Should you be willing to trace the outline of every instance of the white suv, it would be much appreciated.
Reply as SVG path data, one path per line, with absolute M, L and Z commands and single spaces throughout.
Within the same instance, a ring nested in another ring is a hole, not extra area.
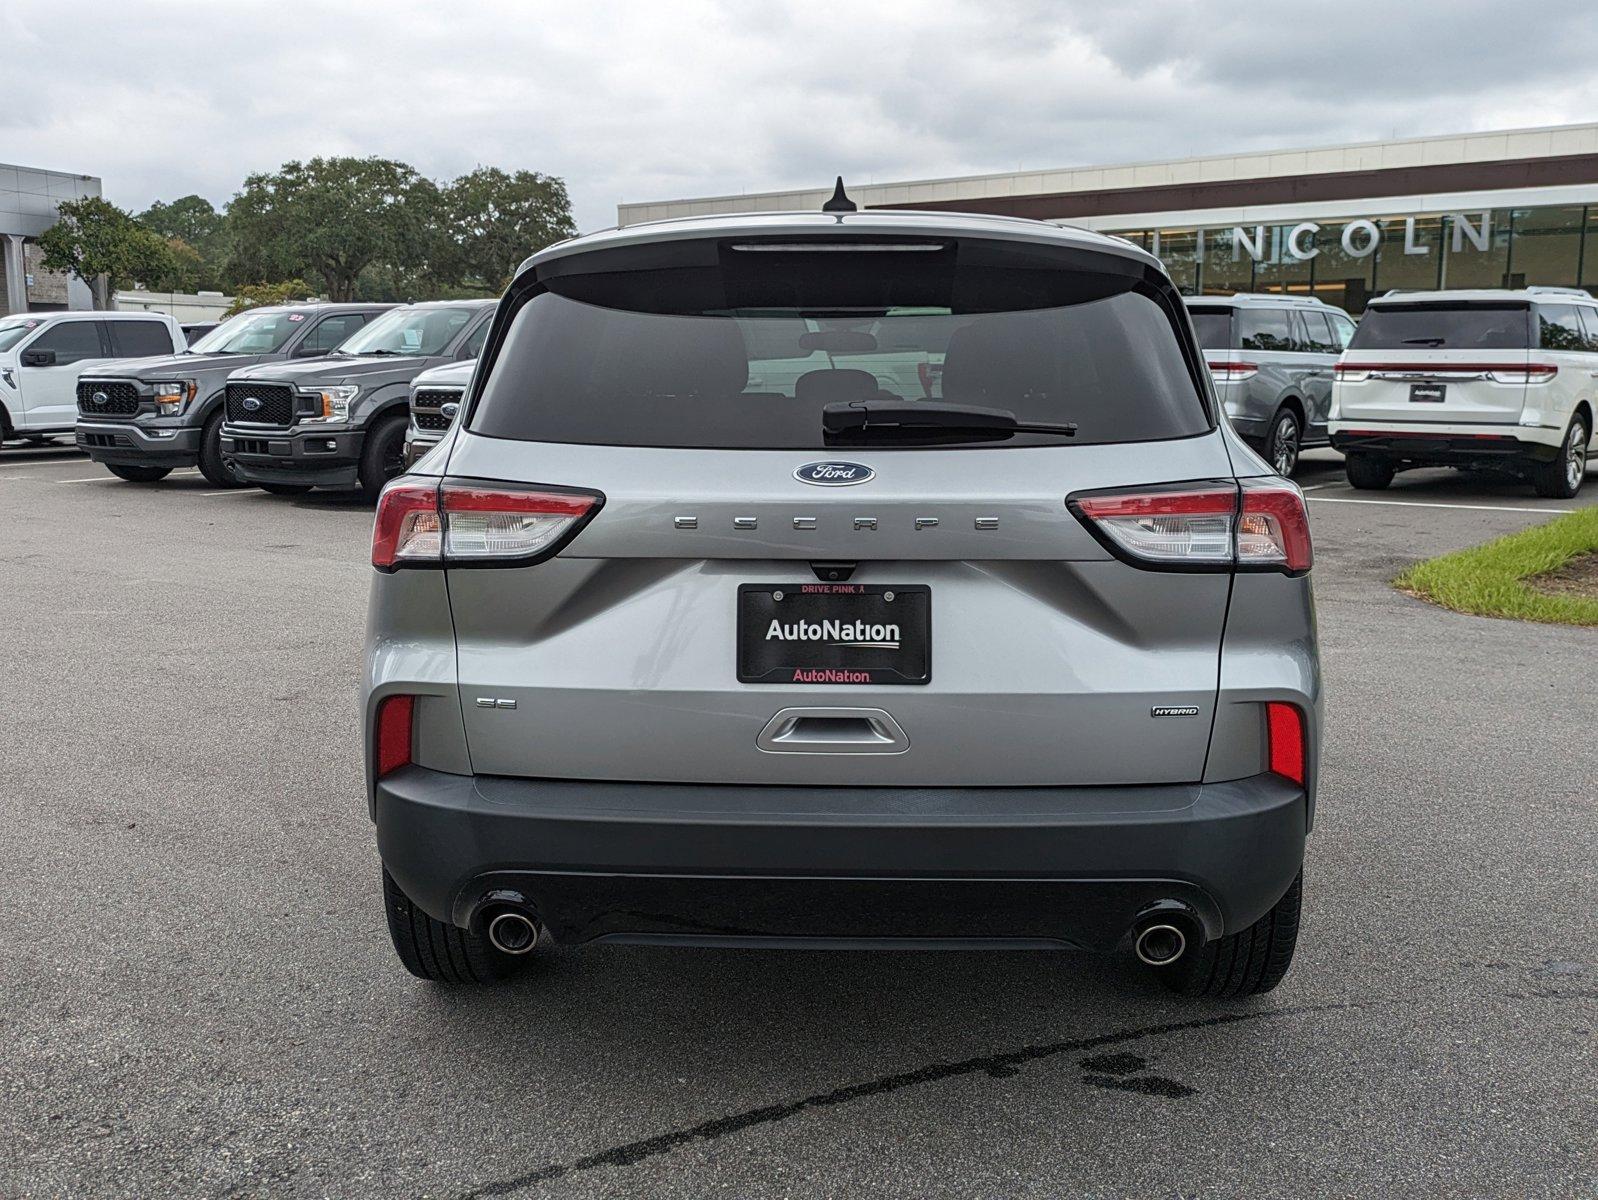
M 176 319 L 164 314 L 86 311 L 22 313 L 0 319 L 0 439 L 19 437 L 35 440 L 72 432 L 78 415 L 76 385 L 79 375 L 97 361 L 170 355 L 185 350 L 187 341 Z
M 1354 488 L 1385 489 L 1398 469 L 1442 465 L 1508 470 L 1529 480 L 1541 497 L 1571 498 L 1582 485 L 1594 431 L 1595 395 L 1598 391 L 1598 300 L 1577 289 L 1534 287 L 1517 290 L 1472 290 L 1390 293 L 1371 303 L 1336 368 L 1330 427 L 1332 445 L 1345 454 L 1348 479 Z

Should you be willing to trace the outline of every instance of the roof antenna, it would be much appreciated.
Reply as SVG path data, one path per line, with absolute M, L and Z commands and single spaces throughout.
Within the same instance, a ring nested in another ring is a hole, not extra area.
M 835 190 L 831 198 L 823 204 L 822 211 L 828 213 L 858 212 L 858 205 L 846 195 L 841 175 L 836 178 Z

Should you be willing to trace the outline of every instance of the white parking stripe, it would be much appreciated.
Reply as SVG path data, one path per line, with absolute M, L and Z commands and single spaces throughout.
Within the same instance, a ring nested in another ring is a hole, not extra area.
M 1345 503 L 1375 505 L 1456 509 L 1483 511 L 1516 512 L 1535 514 L 1567 514 L 1581 510 L 1558 508 L 1536 508 L 1521 506 L 1482 505 L 1354 498 L 1309 496 L 1312 502 L 1333 503 Z
M 266 494 L 250 489 L 239 488 L 198 494 L 203 497 L 216 497 L 235 496 L 262 495 Z
M 13 462 L 0 461 L 0 472 L 32 467 L 67 466 L 74 466 L 81 465 L 88 461 L 84 456 L 77 454 L 64 454 L 55 458 Z

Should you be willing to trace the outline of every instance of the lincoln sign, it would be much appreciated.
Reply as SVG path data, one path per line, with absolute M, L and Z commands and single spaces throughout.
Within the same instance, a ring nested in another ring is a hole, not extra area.
M 1487 251 L 1491 237 L 1491 213 L 1483 210 L 1473 218 L 1463 213 L 1446 214 L 1442 220 L 1450 232 L 1452 252 L 1459 253 L 1468 245 L 1476 250 Z M 1378 219 L 1359 218 L 1341 225 L 1340 242 L 1344 253 L 1353 258 L 1364 258 L 1374 254 L 1382 239 L 1382 225 Z M 1267 259 L 1267 225 L 1237 226 L 1230 230 L 1233 262 L 1245 255 L 1258 263 Z M 1322 248 L 1307 243 L 1324 228 L 1333 228 L 1314 221 L 1305 221 L 1288 228 L 1281 242 L 1287 255 L 1303 262 L 1319 256 Z M 1403 222 L 1404 235 L 1403 252 L 1407 255 L 1428 255 L 1434 247 L 1417 236 L 1416 217 L 1404 217 Z M 1199 230 L 1199 253 L 1203 255 L 1205 234 L 1225 236 L 1224 232 Z

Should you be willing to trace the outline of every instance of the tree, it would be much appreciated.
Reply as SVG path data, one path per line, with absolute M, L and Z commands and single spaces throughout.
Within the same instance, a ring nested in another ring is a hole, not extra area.
M 228 209 L 228 225 L 233 244 L 229 272 L 234 279 L 244 281 L 302 276 L 321 279 L 330 298 L 340 302 L 352 298 L 358 277 L 370 264 L 381 263 L 401 272 L 422 267 L 435 257 L 439 213 L 438 188 L 404 163 L 377 158 L 334 157 L 287 163 L 277 172 L 250 175 Z
M 135 219 L 166 239 L 180 262 L 182 286 L 162 286 L 162 290 L 190 290 L 221 288 L 228 252 L 228 240 L 225 214 L 217 211 L 210 201 L 198 195 L 191 194 L 170 202 L 155 201 Z
M 314 298 L 314 290 L 309 283 L 299 278 L 278 283 L 247 285 L 239 288 L 230 306 L 223 315 L 224 319 L 254 307 L 285 304 Z
M 87 282 L 105 274 L 111 291 L 165 275 L 176 269 L 175 259 L 165 240 L 123 210 L 99 197 L 85 197 L 59 205 L 57 223 L 40 236 L 44 268 L 70 271 Z M 97 306 L 102 298 L 96 293 Z
M 509 174 L 497 168 L 481 167 L 455 180 L 443 193 L 444 208 L 447 215 L 451 257 L 445 276 L 455 281 L 474 280 L 493 292 L 502 291 L 520 261 L 540 248 L 576 234 L 564 180 L 525 169 Z

